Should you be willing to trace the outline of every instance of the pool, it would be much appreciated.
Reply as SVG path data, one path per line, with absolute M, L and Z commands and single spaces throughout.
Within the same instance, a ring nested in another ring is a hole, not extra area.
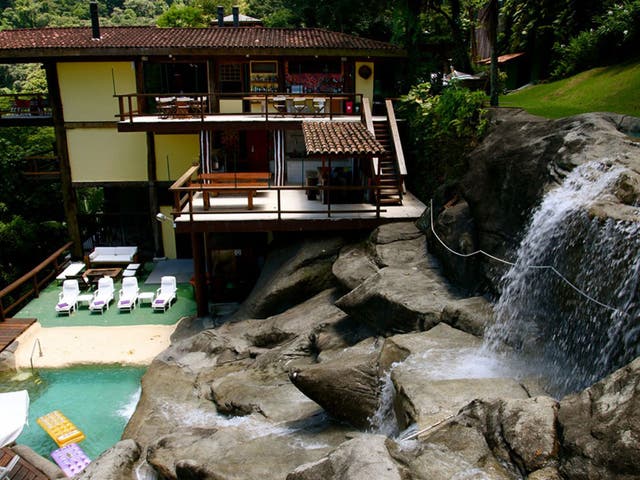
M 12 381 L 6 382 L 4 376 L 1 382 L 3 390 L 28 389 L 30 397 L 29 423 L 15 442 L 27 445 L 44 457 L 50 459 L 51 452 L 58 448 L 55 443 L 36 422 L 37 418 L 54 410 L 59 410 L 85 434 L 86 438 L 79 445 L 92 460 L 119 441 L 126 424 L 135 409 L 140 393 L 140 380 L 146 368 L 111 366 L 86 366 L 52 370 L 46 369 L 39 370 L 35 375 L 23 373 L 13 377 Z

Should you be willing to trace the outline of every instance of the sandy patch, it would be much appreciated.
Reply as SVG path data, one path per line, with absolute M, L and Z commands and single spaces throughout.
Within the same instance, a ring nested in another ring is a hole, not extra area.
M 36 368 L 62 367 L 72 365 L 87 364 L 149 365 L 154 357 L 170 345 L 170 337 L 177 325 L 150 325 L 95 327 L 66 327 L 44 328 L 36 322 L 16 340 L 20 343 L 15 353 L 16 368 L 28 368 L 33 351 L 33 363 Z M 42 353 L 40 357 L 36 339 L 40 342 Z

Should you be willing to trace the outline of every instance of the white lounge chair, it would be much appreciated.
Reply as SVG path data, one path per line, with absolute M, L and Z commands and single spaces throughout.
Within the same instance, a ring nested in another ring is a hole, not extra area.
M 137 279 L 136 277 L 125 277 L 122 281 L 122 286 L 119 292 L 118 308 L 121 310 L 128 310 L 130 313 L 133 308 L 135 308 L 139 293 L 139 289 Z
M 164 312 L 171 307 L 172 302 L 176 299 L 176 293 L 177 289 L 176 284 L 176 278 L 173 276 L 163 276 L 161 279 L 161 286 L 157 289 L 155 297 L 152 304 L 154 310 L 161 310 Z
M 59 294 L 59 299 L 55 308 L 57 313 L 65 313 L 69 316 L 77 307 L 78 298 L 80 291 L 78 281 L 74 279 L 75 280 L 65 280 L 63 283 L 62 290 Z
M 104 311 L 104 310 L 109 308 L 109 305 L 114 298 L 114 285 L 112 277 L 104 277 L 98 280 L 98 288 L 94 293 L 89 308 L 92 311 L 100 311 L 101 315 Z

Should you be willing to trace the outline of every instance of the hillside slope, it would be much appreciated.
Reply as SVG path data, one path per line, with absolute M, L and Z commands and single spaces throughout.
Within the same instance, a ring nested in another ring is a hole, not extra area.
M 619 65 L 592 69 L 563 80 L 527 87 L 500 97 L 500 106 L 515 107 L 520 107 L 533 114 L 551 118 L 558 118 L 586 112 L 612 112 L 640 117 L 640 62 L 636 61 Z

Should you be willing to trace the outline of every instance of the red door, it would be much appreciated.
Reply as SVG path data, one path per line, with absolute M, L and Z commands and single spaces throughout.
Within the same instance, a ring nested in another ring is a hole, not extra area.
M 256 131 L 247 131 L 246 142 L 247 167 L 248 171 L 263 172 L 269 171 L 269 158 L 268 158 L 270 139 L 271 136 L 268 131 L 254 130 Z

